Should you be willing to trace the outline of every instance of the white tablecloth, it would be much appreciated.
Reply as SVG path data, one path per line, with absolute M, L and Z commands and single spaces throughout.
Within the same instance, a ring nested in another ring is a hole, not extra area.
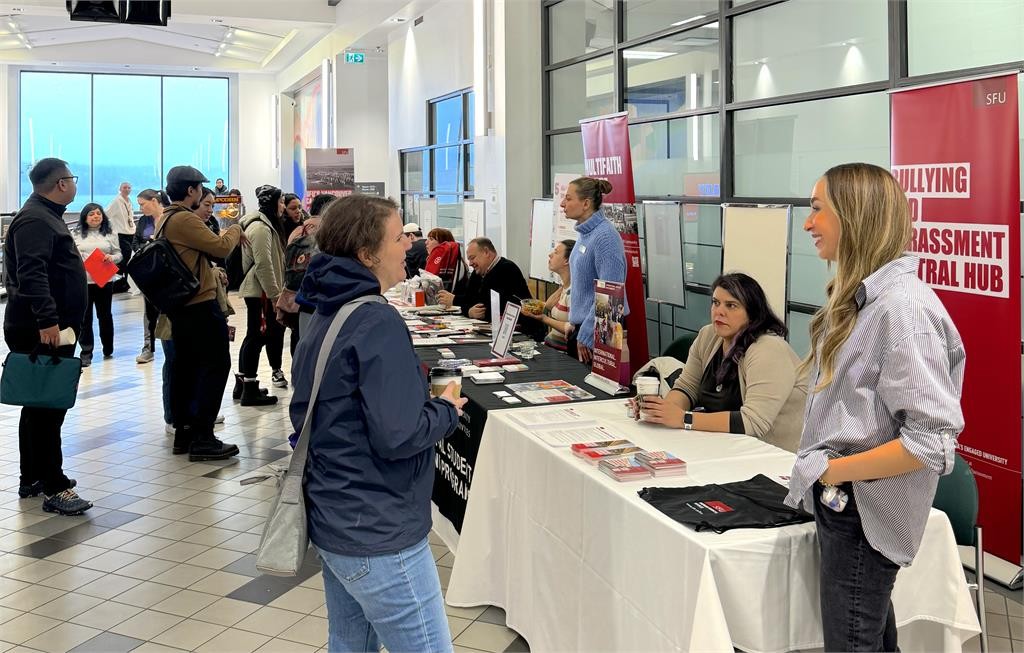
M 622 400 L 577 405 L 584 414 L 613 428 L 646 449 L 665 449 L 688 461 L 688 476 L 619 483 L 563 449 L 554 449 L 517 425 L 504 410 L 489 414 L 446 600 L 453 606 L 498 605 L 506 610 L 508 625 L 524 635 L 533 651 L 725 651 L 775 652 L 822 646 L 818 597 L 818 554 L 813 523 L 768 530 L 743 529 L 720 534 L 696 532 L 668 518 L 636 495 L 643 486 L 676 486 L 742 480 L 759 473 L 777 477 L 790 473 L 793 455 L 746 436 L 670 430 L 626 420 Z M 917 561 L 898 575 L 893 597 L 903 650 L 960 650 L 962 642 L 980 632 L 946 515 L 933 509 Z

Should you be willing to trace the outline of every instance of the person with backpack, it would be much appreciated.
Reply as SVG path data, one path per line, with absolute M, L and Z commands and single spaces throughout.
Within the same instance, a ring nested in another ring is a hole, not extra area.
M 244 275 L 238 291 L 244 299 L 247 311 L 247 326 L 239 357 L 239 372 L 242 377 L 241 405 L 246 406 L 261 406 L 277 404 L 277 397 L 262 394 L 257 377 L 260 352 L 265 348 L 272 370 L 273 386 L 285 388 L 289 385 L 282 369 L 284 326 L 277 321 L 274 308 L 284 287 L 284 253 L 277 226 L 284 208 L 282 190 L 268 184 L 256 189 L 259 210 L 244 217 L 240 223 L 251 245 L 242 248 L 242 268 Z
M 136 196 L 140 209 L 143 214 L 136 223 L 135 248 L 138 249 L 147 243 L 153 240 L 156 229 L 156 224 L 162 216 L 164 210 L 170 203 L 168 196 L 163 191 L 151 189 L 145 189 Z M 135 358 L 138 364 L 153 362 L 155 353 L 155 342 L 154 333 L 159 312 L 149 299 L 144 298 L 144 344 L 140 354 Z
M 175 429 L 173 454 L 189 453 L 189 461 L 220 460 L 239 454 L 238 446 L 221 442 L 214 434 L 214 427 L 231 367 L 227 322 L 217 299 L 217 278 L 207 259 L 225 257 L 245 239 L 240 227 L 234 224 L 216 236 L 193 211 L 202 199 L 204 182 L 209 182 L 200 171 L 190 166 L 175 166 L 167 174 L 167 193 L 172 201 L 157 226 L 156 238 L 166 238 L 180 258 L 183 266 L 195 273 L 199 290 L 183 305 L 167 309 L 167 315 L 172 325 L 172 339 L 175 353 L 172 370 L 171 400 Z

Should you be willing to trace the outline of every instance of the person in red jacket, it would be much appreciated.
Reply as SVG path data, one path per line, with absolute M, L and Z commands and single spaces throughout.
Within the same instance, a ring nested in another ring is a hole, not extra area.
M 443 228 L 436 228 L 427 233 L 427 253 L 426 271 L 436 275 L 441 278 L 446 289 L 452 290 L 455 284 L 465 276 L 465 268 L 463 264 L 459 245 L 455 240 L 451 231 Z

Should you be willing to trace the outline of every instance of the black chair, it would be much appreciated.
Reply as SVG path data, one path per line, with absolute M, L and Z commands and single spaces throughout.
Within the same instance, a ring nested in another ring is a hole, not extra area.
M 975 552 L 975 561 L 976 583 L 968 583 L 968 587 L 976 592 L 975 601 L 981 628 L 981 652 L 987 653 L 989 649 L 988 645 L 984 590 L 984 561 L 982 529 L 977 523 L 979 501 L 976 481 L 968 463 L 959 454 L 955 454 L 954 469 L 949 475 L 940 477 L 932 506 L 946 513 L 952 527 L 957 545 L 973 547 Z
M 680 361 L 685 363 L 687 359 L 689 350 L 693 343 L 697 335 L 696 333 L 688 333 L 676 339 L 666 347 L 662 353 L 662 356 L 669 356 L 675 358 Z

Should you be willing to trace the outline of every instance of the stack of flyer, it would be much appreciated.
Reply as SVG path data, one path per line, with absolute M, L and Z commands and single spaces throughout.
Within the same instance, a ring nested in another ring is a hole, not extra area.
M 635 454 L 636 462 L 650 471 L 654 477 L 659 477 L 682 476 L 686 474 L 686 462 L 665 451 L 642 451 Z
M 626 457 L 619 457 L 601 460 L 598 465 L 600 471 L 620 482 L 650 478 L 652 474 L 651 470 L 647 467 L 639 463 L 636 458 Z
M 573 454 L 593 465 L 597 465 L 604 460 L 634 455 L 644 451 L 644 450 L 625 439 L 596 442 L 580 443 L 572 445 Z

